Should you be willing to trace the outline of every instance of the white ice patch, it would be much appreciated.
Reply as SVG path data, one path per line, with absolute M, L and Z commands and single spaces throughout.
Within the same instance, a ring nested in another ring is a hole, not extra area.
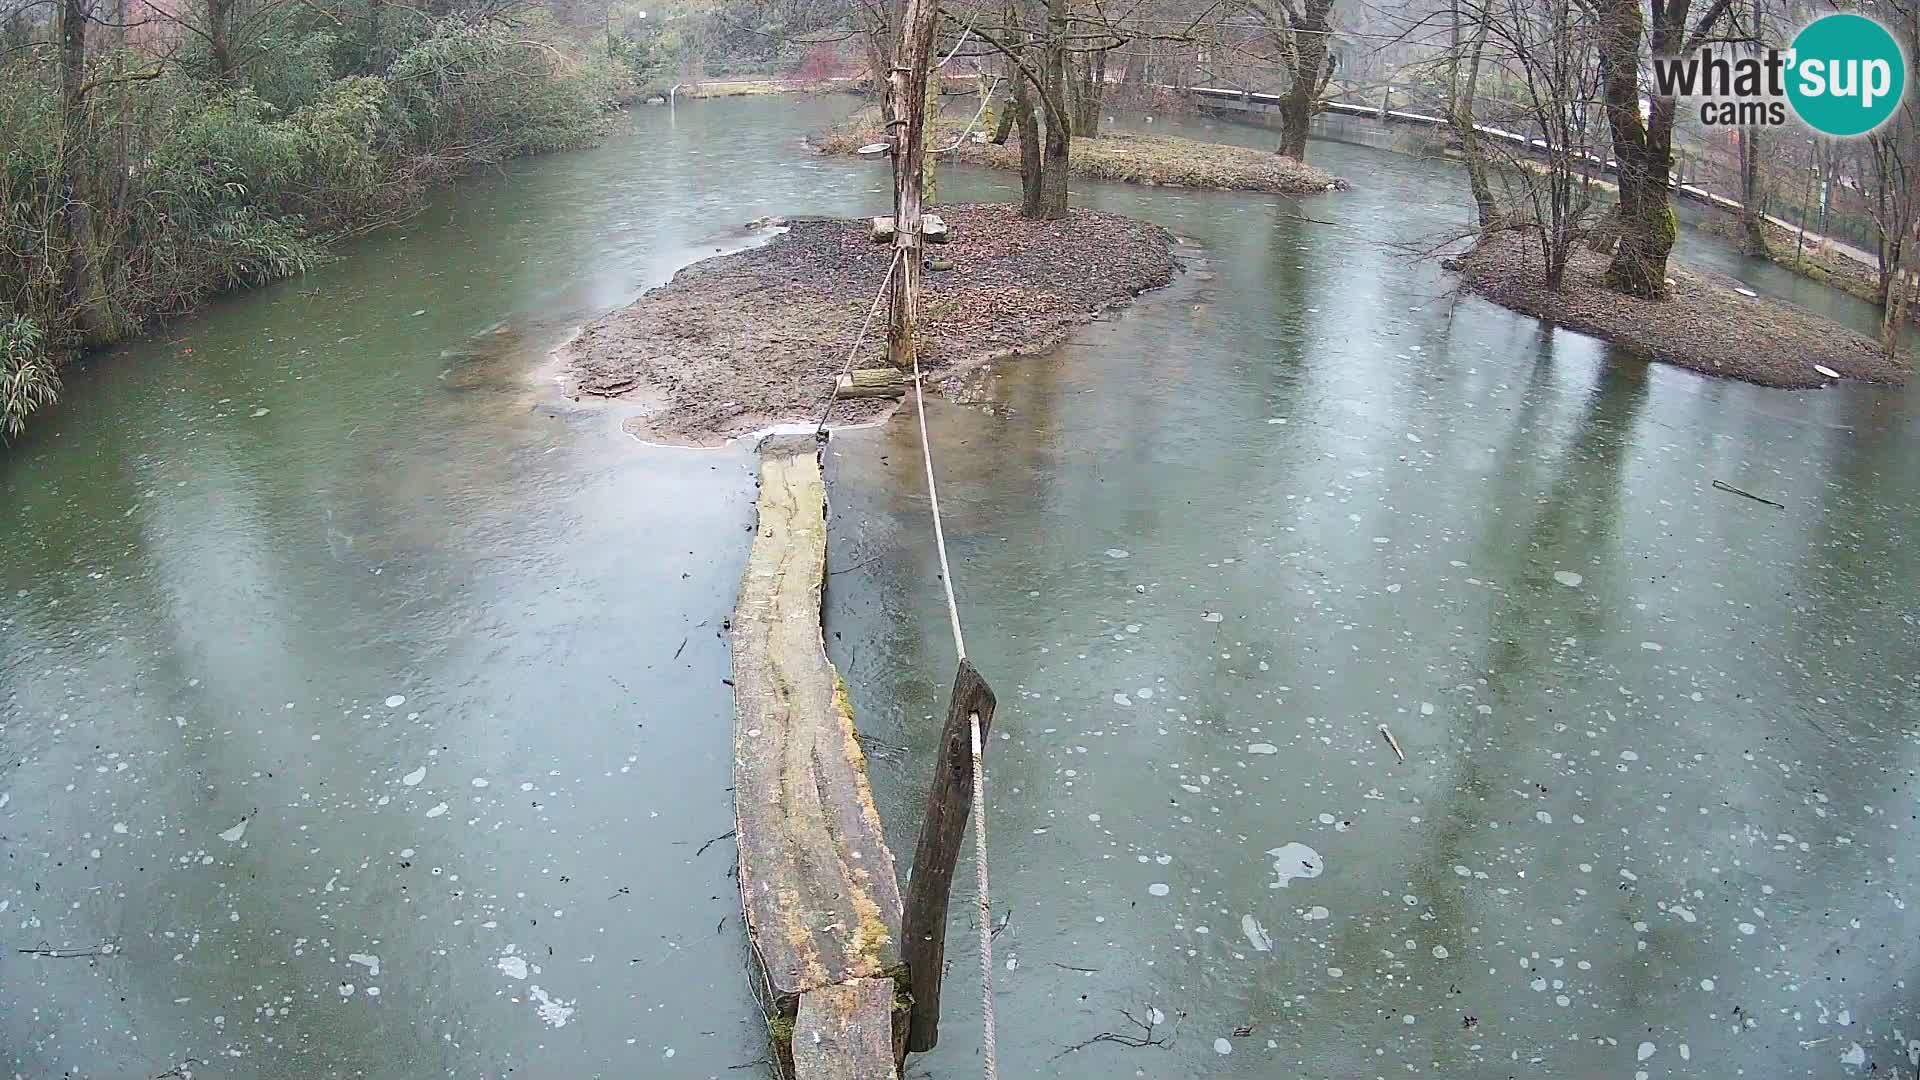
M 500 973 L 514 979 L 523 981 L 528 978 L 529 973 L 527 961 L 524 956 L 518 955 L 514 946 L 509 945 L 506 952 L 496 959 L 496 967 Z
M 1670 912 L 1679 917 L 1682 921 L 1690 924 L 1696 922 L 1697 917 L 1695 913 L 1686 907 L 1677 905 L 1670 908 Z
M 1263 755 L 1272 755 L 1277 754 L 1278 748 L 1274 744 L 1266 743 L 1254 743 L 1247 746 L 1247 751 L 1252 754 Z
M 389 708 L 397 708 L 404 704 L 406 700 L 404 695 L 395 694 L 390 696 L 385 699 L 385 705 Z
M 1307 910 L 1303 917 L 1307 921 L 1323 921 L 1330 918 L 1330 910 L 1324 906 L 1318 905 L 1314 905 Z
M 1639 1043 L 1636 1052 L 1636 1060 L 1643 1062 L 1652 1057 L 1656 1052 L 1657 1048 L 1654 1043 L 1647 1041 L 1643 1041 Z
M 1737 927 L 1740 933 L 1744 935 L 1752 935 L 1756 932 L 1757 928 L 1754 923 L 1746 922 L 1740 922 Z
M 1251 947 L 1255 950 L 1261 952 L 1270 952 L 1273 947 L 1273 942 L 1270 934 L 1257 920 L 1253 914 L 1246 914 L 1241 921 L 1241 927 Z
M 1132 700 L 1126 693 L 1116 693 L 1111 696 L 1113 701 L 1116 705 L 1125 706 L 1131 706 Z
M 1556 570 L 1553 574 L 1554 580 L 1564 586 L 1571 588 L 1578 588 L 1583 582 L 1583 576 L 1577 573 L 1563 570 Z
M 1664 651 L 1664 646 L 1657 642 L 1649 641 L 1641 641 L 1638 646 L 1643 650 L 1657 652 Z
M 369 977 L 377 978 L 380 974 L 380 960 L 377 955 L 367 954 L 349 954 L 348 961 L 366 967 L 369 973 Z
M 1108 548 L 1105 553 L 1109 557 L 1115 559 L 1124 559 L 1129 557 L 1130 553 L 1124 549 L 1112 548 Z
M 436 818 L 443 815 L 448 812 L 449 807 L 447 803 L 441 802 L 426 811 L 425 816 L 428 818 Z
M 1324 867 L 1319 853 L 1307 845 L 1297 842 L 1291 842 L 1283 846 L 1268 850 L 1266 854 L 1274 859 L 1275 882 L 1269 883 L 1269 888 L 1287 887 L 1290 881 L 1297 878 L 1310 879 L 1320 877 Z
M 556 1028 L 565 1026 L 575 1013 L 574 1002 L 551 998 L 538 984 L 530 987 L 529 996 L 536 1006 L 536 1010 L 541 1020 L 551 1027 Z
M 220 838 L 231 843 L 240 841 L 244 835 L 248 822 L 243 819 L 232 827 L 219 833 Z
M 1535 816 L 1537 821 L 1543 824 L 1552 824 L 1553 820 L 1551 815 L 1548 811 L 1542 810 L 1536 812 Z
M 1216 1053 L 1222 1055 L 1228 1055 L 1232 1053 L 1232 1046 L 1229 1040 L 1225 1038 L 1216 1038 L 1213 1045 Z
M 1847 1051 L 1840 1056 L 1841 1063 L 1851 1066 L 1858 1067 L 1865 1064 L 1866 1056 L 1864 1049 L 1857 1043 L 1853 1043 Z
M 1164 897 L 1170 894 L 1170 886 L 1165 883 L 1151 883 L 1148 887 L 1149 894 L 1156 897 Z
M 486 778 L 480 777 L 476 777 L 471 780 L 472 786 L 476 788 L 485 788 L 489 786 L 489 782 Z
M 400 779 L 404 786 L 416 786 L 423 781 L 427 771 L 426 767 L 423 765 L 406 774 Z
M 1219 623 L 1223 621 L 1224 617 L 1222 613 L 1211 611 L 1203 611 L 1200 617 L 1203 621 L 1211 623 Z
M 1431 952 L 1434 958 L 1443 960 L 1449 958 L 1450 954 L 1448 949 L 1442 945 L 1436 945 L 1432 947 Z

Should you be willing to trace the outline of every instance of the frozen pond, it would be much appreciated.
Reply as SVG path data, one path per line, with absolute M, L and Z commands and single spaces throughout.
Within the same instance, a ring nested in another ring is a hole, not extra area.
M 984 408 L 933 407 L 968 640 L 1002 696 L 992 760 L 995 888 L 1012 918 L 999 940 L 1001 1065 L 1007 1076 L 1840 1076 L 1893 1067 L 1919 1033 L 1913 855 L 1920 434 L 1898 395 L 1770 393 L 1633 364 L 1476 302 L 1448 314 L 1445 277 L 1380 249 L 1459 213 L 1457 182 L 1444 167 L 1330 144 L 1319 155 L 1358 190 L 1307 202 L 1102 187 L 1088 202 L 1157 219 L 1196 242 L 1206 261 L 1168 293 L 1088 332 L 1058 359 L 1007 367 Z M 730 843 L 728 663 L 718 629 L 732 604 L 754 492 L 748 452 L 655 450 L 624 438 L 608 412 L 563 409 L 526 375 L 564 330 L 739 238 L 736 224 L 765 214 L 870 212 L 887 200 L 883 169 L 809 155 L 796 134 L 848 107 L 840 101 L 726 101 L 642 112 L 602 150 L 542 159 L 458 187 L 412 224 L 303 279 L 229 301 L 71 375 L 68 398 L 0 468 L 6 539 L 0 564 L 0 1072 L 32 1078 L 151 1076 L 187 1062 L 198 1077 L 756 1076 L 764 1044 L 746 980 Z M 904 854 L 951 668 L 911 427 L 900 421 L 836 438 L 829 641 L 861 707 L 879 796 Z M 971 941 L 957 897 L 946 1034 L 913 1075 L 977 1076 Z M 1064 1048 L 1127 1024 L 1120 1009 L 1151 1020 L 1161 1046 Z M 1012 177 L 953 173 L 943 198 L 1005 197 Z M 1712 487 L 1716 479 L 1785 504 L 1780 511 Z M 1385 722 L 1410 757 L 1398 765 L 1376 729 Z M 1737 265 L 1691 233 L 1685 250 Z

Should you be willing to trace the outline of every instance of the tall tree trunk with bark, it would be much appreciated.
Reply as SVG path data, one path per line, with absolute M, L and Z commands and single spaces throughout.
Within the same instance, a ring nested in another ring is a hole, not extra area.
M 214 81 L 221 84 L 232 82 L 235 67 L 231 40 L 232 0 L 204 0 L 208 19 L 208 43 Z
M 1042 216 L 1041 176 L 1042 172 L 1041 142 L 1040 131 L 1031 88 L 1023 75 L 1015 74 L 1009 112 L 1018 128 L 1020 143 L 1022 195 L 1022 217 L 1037 218 Z
M 1471 194 L 1475 202 L 1477 223 L 1484 230 L 1498 222 L 1498 208 L 1491 190 L 1486 159 L 1481 149 L 1474 119 L 1477 85 L 1485 47 L 1490 31 L 1490 19 L 1483 14 L 1476 19 L 1475 34 L 1467 56 L 1467 68 L 1463 79 L 1460 71 L 1461 47 L 1460 37 L 1462 12 L 1458 0 L 1453 0 L 1452 47 L 1449 60 L 1450 126 L 1460 143 Z
M 1646 26 L 1639 0 L 1606 0 L 1602 6 L 1599 47 L 1604 107 L 1617 166 L 1619 201 L 1617 212 L 1618 238 L 1606 276 L 1608 286 L 1633 296 L 1650 299 L 1664 296 L 1667 261 L 1676 237 L 1676 224 L 1668 199 L 1671 164 L 1671 134 L 1674 100 L 1654 98 L 1651 121 L 1642 120 L 1638 75 L 1642 47 L 1646 40 Z
M 1073 134 L 1080 137 L 1096 137 L 1098 133 L 1103 110 L 1106 81 L 1106 51 L 1083 53 L 1078 64 L 1073 65 L 1073 115 L 1071 123 Z
M 1745 254 L 1764 258 L 1769 254 L 1764 225 L 1764 195 L 1759 177 L 1759 160 L 1761 153 L 1760 128 L 1750 127 L 1742 130 L 1740 136 L 1742 193 L 1741 197 L 1742 249 Z
M 1073 129 L 1068 100 L 1068 37 L 1070 30 L 1068 0 L 1047 0 L 1047 32 L 1042 52 L 1040 97 L 1044 113 L 1044 132 L 1037 213 L 1032 216 L 1045 220 L 1065 218 L 1068 208 L 1068 177 Z
M 1334 0 L 1306 0 L 1297 7 L 1289 0 L 1278 0 L 1277 8 L 1263 1 L 1256 8 L 1278 40 L 1292 80 L 1280 103 L 1282 136 L 1277 153 L 1305 162 L 1311 121 L 1320 110 L 1324 93 L 1332 75 L 1333 63 L 1329 40 L 1330 15 Z
M 60 12 L 61 143 L 59 151 L 60 185 L 59 240 L 64 246 L 62 286 L 64 304 L 83 341 L 99 338 L 106 328 L 100 262 L 95 244 L 92 199 L 94 185 L 89 150 L 92 141 L 86 86 L 86 27 L 90 13 L 88 0 L 63 0 Z

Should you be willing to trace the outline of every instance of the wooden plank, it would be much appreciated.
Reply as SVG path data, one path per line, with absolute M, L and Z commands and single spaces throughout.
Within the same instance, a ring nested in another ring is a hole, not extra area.
M 843 399 L 873 397 L 885 397 L 898 398 L 903 396 L 906 380 L 904 373 L 895 368 L 858 369 L 836 379 L 836 397 Z
M 892 1023 L 895 984 L 889 979 L 858 979 L 842 984 L 802 993 L 794 1024 L 792 1043 L 793 1075 L 796 1080 L 893 1080 L 898 1076 L 893 1049 Z
M 984 745 L 996 703 L 993 692 L 968 659 L 959 662 L 914 856 L 903 918 L 901 949 L 907 963 L 912 1006 L 906 1045 L 911 1053 L 932 1050 L 937 1043 L 949 895 L 957 858 L 966 834 L 966 825 L 972 801 L 973 766 L 971 747 L 971 716 L 978 715 Z
M 819 468 L 818 445 L 811 436 L 790 436 L 763 442 L 759 518 L 731 629 L 736 707 L 734 776 L 740 887 L 750 940 L 764 976 L 770 1014 L 791 1018 L 800 994 L 855 978 L 891 978 L 900 967 L 896 941 L 901 907 L 892 854 L 885 845 L 845 689 L 824 651 L 820 619 L 826 548 L 825 489 Z

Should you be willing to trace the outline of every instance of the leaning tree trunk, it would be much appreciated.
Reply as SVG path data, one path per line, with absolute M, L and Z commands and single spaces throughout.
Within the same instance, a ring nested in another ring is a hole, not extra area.
M 1619 194 L 1618 240 L 1604 280 L 1613 289 L 1639 298 L 1656 299 L 1664 295 L 1666 264 L 1676 237 L 1676 223 L 1668 201 L 1674 101 L 1655 98 L 1651 123 L 1643 121 L 1639 101 L 1638 67 L 1646 30 L 1640 0 L 1607 0 L 1602 12 L 1599 47 L 1604 107 L 1616 159 Z
M 1329 15 L 1334 0 L 1306 0 L 1299 17 L 1290 30 L 1293 57 L 1292 82 L 1281 102 L 1282 135 L 1278 153 L 1302 162 L 1306 161 L 1308 136 L 1312 119 L 1319 111 L 1322 97 L 1332 74 L 1331 54 L 1328 47 Z

